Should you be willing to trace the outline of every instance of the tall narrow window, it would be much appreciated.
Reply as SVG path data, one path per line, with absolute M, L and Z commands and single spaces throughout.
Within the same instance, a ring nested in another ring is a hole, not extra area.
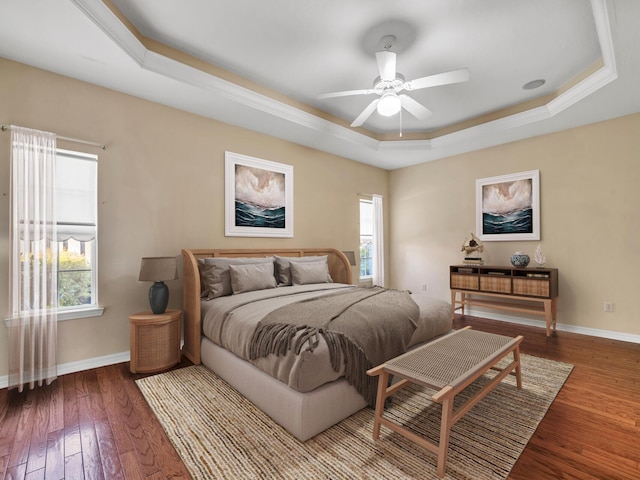
M 373 213 L 373 201 L 361 199 L 360 204 L 360 280 L 371 280 L 373 272 Z
M 385 287 L 384 258 L 384 247 L 383 208 L 382 196 L 374 194 L 372 204 L 373 202 L 372 214 L 373 222 L 373 239 L 372 282 L 373 284 L 381 287 Z
M 58 309 L 59 315 L 67 311 L 75 311 L 98 307 L 97 277 L 97 156 L 88 154 L 58 149 L 57 154 L 55 200 L 58 240 Z

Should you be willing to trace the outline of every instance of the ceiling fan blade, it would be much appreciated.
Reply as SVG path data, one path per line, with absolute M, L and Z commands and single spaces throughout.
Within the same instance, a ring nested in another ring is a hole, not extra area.
M 374 93 L 374 89 L 361 89 L 359 90 L 352 90 L 346 91 L 332 92 L 320 94 L 316 97 L 319 99 L 338 97 L 356 95 L 365 95 L 369 94 Z
M 396 53 L 386 50 L 382 51 L 376 52 L 376 58 L 381 80 L 386 81 L 390 81 L 395 80 L 396 76 Z
M 402 107 L 415 117 L 420 120 L 424 120 L 430 116 L 432 112 L 421 104 L 412 98 L 404 94 L 399 95 Z
M 369 117 L 375 110 L 377 105 L 381 98 L 377 98 L 370 103 L 351 124 L 352 127 L 357 127 L 362 125 Z
M 460 69 L 433 75 L 428 76 L 405 82 L 404 87 L 407 90 L 413 90 L 437 86 L 463 82 L 468 81 L 471 76 L 467 68 Z

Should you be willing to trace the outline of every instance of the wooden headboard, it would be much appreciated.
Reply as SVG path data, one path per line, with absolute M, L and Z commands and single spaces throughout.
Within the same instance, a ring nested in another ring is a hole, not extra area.
M 182 249 L 183 263 L 183 285 L 184 303 L 183 308 L 184 330 L 184 344 L 182 352 L 187 358 L 195 364 L 200 364 L 201 322 L 200 297 L 202 290 L 197 260 L 209 257 L 262 257 L 276 255 L 286 257 L 295 257 L 327 255 L 329 272 L 334 282 L 348 284 L 352 284 L 352 276 L 351 267 L 347 258 L 341 251 L 330 248 L 311 248 L 307 249 Z

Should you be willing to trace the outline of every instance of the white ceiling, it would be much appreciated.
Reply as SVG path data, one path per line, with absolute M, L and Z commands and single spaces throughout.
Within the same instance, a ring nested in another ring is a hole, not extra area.
M 406 0 L 395 2 L 376 0 L 237 0 L 231 1 L 111 0 L 123 17 L 119 18 L 105 3 L 97 0 L 3 0 L 0 21 L 0 56 L 7 58 L 380 167 L 393 169 L 640 111 L 640 94 L 635 85 L 640 78 L 640 3 L 636 0 L 429 0 Z M 386 118 L 374 113 L 360 130 L 348 126 L 373 98 L 366 95 L 317 100 L 322 92 L 370 88 L 378 72 L 375 59 L 383 35 L 396 35 L 397 69 L 407 80 L 465 67 L 472 75 L 468 82 L 409 92 L 410 96 L 432 110 L 432 116 L 421 122 L 407 113 Z M 166 56 L 150 39 L 189 55 Z M 518 107 L 524 102 L 554 93 L 537 107 L 525 109 Z M 523 90 L 524 83 L 541 78 L 547 80 L 543 88 Z M 194 59 L 203 60 L 219 69 L 194 68 Z M 74 132 L 58 132 L 72 137 Z M 492 118 L 479 118 L 497 112 Z

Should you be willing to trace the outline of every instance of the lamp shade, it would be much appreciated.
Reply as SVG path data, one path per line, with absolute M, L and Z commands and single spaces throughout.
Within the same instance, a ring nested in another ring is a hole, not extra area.
M 141 261 L 139 281 L 158 281 L 173 280 L 178 278 L 176 257 L 144 257 Z
M 355 266 L 356 265 L 355 252 L 353 251 L 344 251 L 341 253 L 344 253 L 347 258 L 348 259 L 351 266 Z

